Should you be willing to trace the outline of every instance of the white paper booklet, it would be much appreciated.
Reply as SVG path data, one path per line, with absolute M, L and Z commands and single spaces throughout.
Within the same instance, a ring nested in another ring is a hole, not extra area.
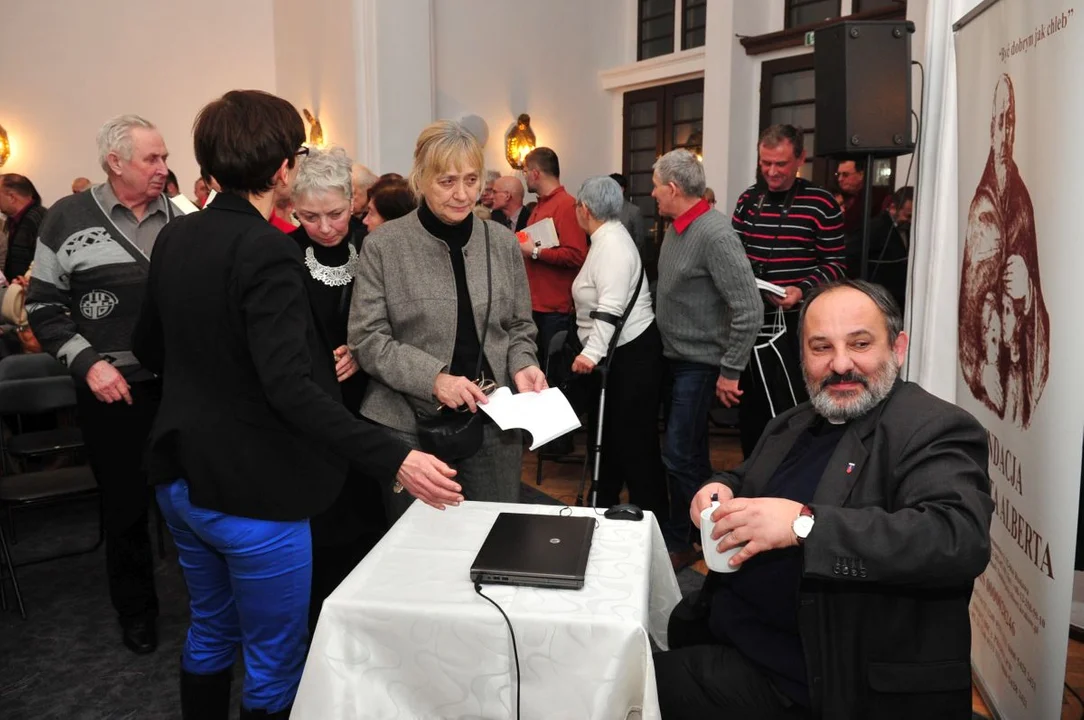
M 478 405 L 503 430 L 521 428 L 530 433 L 532 440 L 531 450 L 580 427 L 580 422 L 569 402 L 559 388 L 550 388 L 538 393 L 533 392 L 513 394 L 508 387 L 500 387 L 489 395 L 487 404 Z
M 517 239 L 521 242 L 529 242 L 533 245 L 537 242 L 542 249 L 557 247 L 560 244 L 552 218 L 546 218 L 532 225 L 531 225 L 516 233 Z
M 758 289 L 780 297 L 786 297 L 786 290 L 782 287 L 757 278 L 756 281 L 756 285 Z
M 188 214 L 198 212 L 199 208 L 186 197 L 183 194 L 169 199 L 181 214 Z

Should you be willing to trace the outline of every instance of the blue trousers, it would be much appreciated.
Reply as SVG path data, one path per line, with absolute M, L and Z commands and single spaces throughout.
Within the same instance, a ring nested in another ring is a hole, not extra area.
M 191 621 L 182 658 L 183 671 L 206 676 L 231 668 L 239 645 L 243 650 L 245 670 L 242 699 L 243 708 L 274 713 L 291 706 L 298 687 L 306 657 L 308 640 L 307 620 L 312 570 L 312 545 L 308 520 L 285 522 L 250 519 L 201 508 L 190 503 L 188 485 L 183 479 L 156 488 L 157 501 L 175 541 L 190 597 Z
M 690 549 L 690 534 L 692 527 L 688 512 L 692 499 L 699 487 L 711 477 L 708 435 L 708 417 L 715 393 L 715 387 L 719 374 L 719 367 L 694 362 L 666 360 L 670 390 L 666 432 L 663 450 L 663 462 L 666 467 L 670 498 L 670 518 L 662 527 L 669 551 Z

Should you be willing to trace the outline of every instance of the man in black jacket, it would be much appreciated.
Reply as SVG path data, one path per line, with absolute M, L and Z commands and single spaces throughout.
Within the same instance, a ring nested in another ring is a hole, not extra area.
M 654 657 L 663 718 L 741 717 L 854 719 L 865 718 L 968 717 L 971 702 L 969 602 L 975 578 L 983 571 L 990 557 L 989 527 L 992 514 L 985 429 L 968 413 L 897 377 L 908 347 L 898 308 L 884 288 L 861 281 L 841 281 L 813 289 L 800 318 L 804 375 L 811 400 L 773 419 L 751 456 L 734 471 L 716 476 L 695 495 L 690 512 L 695 523 L 718 496 L 711 536 L 721 552 L 742 545 L 729 564 L 736 572 L 710 575 L 700 598 L 680 604 L 670 620 L 670 650 Z
M 509 228 L 514 232 L 518 232 L 526 227 L 528 219 L 535 205 L 534 203 L 524 205 L 524 189 L 523 184 L 518 178 L 511 176 L 503 176 L 496 179 L 493 184 L 492 193 L 492 220 Z
M 39 230 L 47 210 L 42 203 L 42 199 L 31 181 L 23 175 L 13 174 L 0 175 L 0 212 L 7 216 L 5 231 L 8 237 L 8 251 L 3 267 L 3 274 L 9 281 L 26 273 L 33 260 Z

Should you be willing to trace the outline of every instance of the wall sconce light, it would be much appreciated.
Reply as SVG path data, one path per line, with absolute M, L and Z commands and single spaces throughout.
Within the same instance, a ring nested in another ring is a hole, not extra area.
M 699 161 L 703 162 L 703 141 L 702 130 L 698 127 L 689 137 L 687 147 L 687 149 L 695 155 Z
M 522 113 L 518 118 L 515 127 L 510 129 L 505 139 L 506 147 L 506 158 L 512 168 L 518 170 L 523 169 L 523 162 L 525 158 L 537 145 L 535 133 L 530 129 L 530 116 Z
M 0 167 L 2 167 L 7 161 L 9 159 L 11 150 L 8 135 L 5 129 L 0 125 Z
M 311 146 L 322 149 L 325 145 L 325 141 L 321 123 L 319 119 L 312 114 L 308 109 L 303 109 L 303 115 L 310 126 L 308 143 Z

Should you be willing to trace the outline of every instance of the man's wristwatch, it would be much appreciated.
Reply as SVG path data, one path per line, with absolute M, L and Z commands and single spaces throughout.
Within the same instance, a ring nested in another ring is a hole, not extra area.
M 803 505 L 799 514 L 792 524 L 792 529 L 797 539 L 798 544 L 802 545 L 804 541 L 809 535 L 814 525 L 814 515 L 812 510 L 808 506 Z

